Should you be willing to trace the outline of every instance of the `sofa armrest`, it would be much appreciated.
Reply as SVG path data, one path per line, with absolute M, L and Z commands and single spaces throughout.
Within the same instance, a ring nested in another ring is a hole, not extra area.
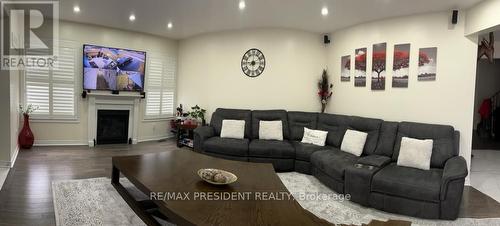
M 440 196 L 441 200 L 445 200 L 447 195 L 448 190 L 448 185 L 449 185 L 451 181 L 458 180 L 464 180 L 468 173 L 466 161 L 462 156 L 456 156 L 447 160 L 444 167 L 441 185 L 441 192 Z
M 367 155 L 369 156 L 362 157 L 356 162 L 359 164 L 368 165 L 376 167 L 382 167 L 390 163 L 391 162 L 391 158 L 386 156 L 378 155 Z
M 200 151 L 201 153 L 202 149 L 201 148 L 204 141 L 209 138 L 214 136 L 215 135 L 215 131 L 213 127 L 209 126 L 203 126 L 197 128 L 193 131 L 194 133 L 194 143 L 193 147 L 195 151 Z

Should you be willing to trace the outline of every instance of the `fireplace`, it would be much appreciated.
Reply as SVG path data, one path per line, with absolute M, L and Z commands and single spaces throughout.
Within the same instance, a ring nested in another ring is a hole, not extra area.
M 126 116 L 118 116 L 124 125 L 128 122 L 128 126 L 123 127 L 119 130 L 114 129 L 114 130 L 103 129 L 99 128 L 100 132 L 99 135 L 109 136 L 119 131 L 124 132 L 120 135 L 124 135 L 127 137 L 118 139 L 120 143 L 127 143 L 136 144 L 138 141 L 138 126 L 139 122 L 141 97 L 138 93 L 121 93 L 117 95 L 96 91 L 88 94 L 88 119 L 87 123 L 88 133 L 88 144 L 90 148 L 98 144 L 103 144 L 102 139 L 98 139 L 98 133 L 97 135 L 98 126 L 102 126 L 98 117 L 108 117 L 104 115 L 100 116 L 97 114 L 106 114 L 110 111 L 124 114 L 128 114 L 128 121 L 123 121 L 125 120 Z M 119 143 L 116 140 L 112 143 Z
M 128 132 L 129 124 L 129 110 L 97 110 L 97 119 L 96 142 L 98 144 L 112 144 L 129 143 L 129 130 Z

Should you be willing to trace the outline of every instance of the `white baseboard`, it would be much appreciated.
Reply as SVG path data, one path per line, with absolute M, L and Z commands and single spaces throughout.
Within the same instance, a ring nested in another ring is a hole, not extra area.
M 11 168 L 10 165 L 11 165 L 10 162 L 11 161 L 0 161 L 0 168 Z
M 10 167 L 12 168 L 14 166 L 15 162 L 17 159 L 17 158 L 19 151 L 19 146 L 17 145 L 13 155 L 11 156 Z
M 138 142 L 139 142 L 156 141 L 164 139 L 172 138 L 175 136 L 173 135 L 166 135 L 162 136 L 148 137 L 145 137 L 139 138 Z
M 34 145 L 35 146 L 78 146 L 80 145 L 89 146 L 91 143 L 93 147 L 93 141 L 77 140 L 35 140 Z M 157 141 L 158 140 L 170 138 L 175 137 L 172 135 L 165 135 L 165 136 L 145 137 L 140 138 L 137 142 Z
M 0 168 L 11 168 L 13 167 L 18 155 L 19 151 L 19 146 L 16 146 L 16 148 L 12 156 L 11 157 L 10 161 L 0 161 Z
M 34 145 L 35 146 L 73 146 L 84 145 L 88 145 L 86 141 L 84 140 L 35 140 Z

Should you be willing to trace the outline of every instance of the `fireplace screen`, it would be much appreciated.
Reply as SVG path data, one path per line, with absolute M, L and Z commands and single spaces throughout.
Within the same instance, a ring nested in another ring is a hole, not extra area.
M 97 144 L 113 144 L 128 143 L 129 110 L 98 110 L 97 119 L 97 135 L 96 140 Z

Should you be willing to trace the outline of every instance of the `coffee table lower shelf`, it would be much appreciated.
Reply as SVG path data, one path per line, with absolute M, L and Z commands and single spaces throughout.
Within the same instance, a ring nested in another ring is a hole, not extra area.
M 157 220 L 152 217 L 155 216 L 166 220 L 167 218 L 157 211 L 156 212 L 157 207 L 152 201 L 148 200 L 142 201 L 138 201 L 134 199 L 134 198 L 127 190 L 119 181 L 120 177 L 120 173 L 119 169 L 113 166 L 112 171 L 112 175 L 111 182 L 114 187 L 126 202 L 132 209 L 147 225 L 152 226 L 158 226 L 161 224 Z

